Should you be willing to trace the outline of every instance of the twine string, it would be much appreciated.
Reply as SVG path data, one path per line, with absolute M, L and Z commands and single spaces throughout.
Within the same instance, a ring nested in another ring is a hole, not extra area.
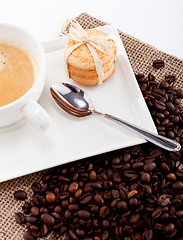
M 104 53 L 108 54 L 109 53 L 105 50 L 112 47 L 112 43 L 110 38 L 106 36 L 91 36 L 87 34 L 87 33 L 82 26 L 78 23 L 76 19 L 68 19 L 64 21 L 61 30 L 62 28 L 62 34 L 76 41 L 77 43 L 69 48 L 65 54 L 65 60 L 67 68 L 67 72 L 68 71 L 67 60 L 70 54 L 77 48 L 83 44 L 86 44 L 94 60 L 96 70 L 99 80 L 98 84 L 102 84 L 104 73 L 102 66 L 102 63 L 100 59 L 96 50 L 96 49 Z M 67 30 L 69 27 L 69 33 Z

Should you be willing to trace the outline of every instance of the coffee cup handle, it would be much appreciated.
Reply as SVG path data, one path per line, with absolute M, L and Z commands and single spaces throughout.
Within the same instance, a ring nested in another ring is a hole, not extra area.
M 34 101 L 30 101 L 27 105 L 25 105 L 23 109 L 24 115 L 28 121 L 29 121 L 35 125 L 43 131 L 44 131 L 49 128 L 49 127 L 51 124 L 51 119 L 47 113 L 41 106 L 41 105 Z

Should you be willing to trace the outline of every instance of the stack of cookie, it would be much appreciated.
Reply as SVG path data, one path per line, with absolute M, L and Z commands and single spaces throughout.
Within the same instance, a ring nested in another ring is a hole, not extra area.
M 69 75 L 69 77 L 78 83 L 84 85 L 90 86 L 95 85 L 100 83 L 98 74 L 97 73 L 96 68 L 96 64 L 90 51 L 85 43 L 84 43 L 71 52 L 67 59 L 67 64 Z M 108 79 L 114 71 L 115 70 L 114 63 L 115 63 L 116 49 L 114 41 L 111 39 L 107 40 L 112 43 L 110 48 L 104 49 L 103 48 L 104 52 L 101 51 L 97 49 L 95 49 L 97 53 L 101 63 L 103 73 L 103 77 L 102 82 Z M 97 29 L 88 29 L 84 31 L 86 31 L 88 35 L 93 36 L 104 36 L 108 37 L 108 35 L 101 31 Z M 69 38 L 66 44 L 65 49 L 65 54 L 68 50 L 68 49 L 78 43 L 73 39 Z

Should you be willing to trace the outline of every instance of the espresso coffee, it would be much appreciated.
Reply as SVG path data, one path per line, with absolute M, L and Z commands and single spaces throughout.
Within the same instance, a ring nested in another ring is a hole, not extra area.
M 33 60 L 33 58 L 28 50 L 11 41 L 6 41 L 2 40 L 1 42 L 0 40 L 0 107 L 8 104 L 16 100 L 25 94 L 32 86 L 35 80 L 35 64 Z

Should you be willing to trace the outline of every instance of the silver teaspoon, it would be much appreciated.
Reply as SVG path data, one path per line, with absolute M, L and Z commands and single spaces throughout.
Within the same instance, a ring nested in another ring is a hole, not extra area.
M 181 145 L 177 142 L 157 134 L 152 133 L 146 130 L 128 122 L 118 118 L 109 114 L 106 114 L 96 111 L 91 100 L 84 91 L 77 87 L 73 85 L 66 83 L 53 83 L 50 88 L 50 91 L 55 102 L 64 110 L 70 114 L 77 117 L 84 117 L 94 113 L 105 117 L 123 125 L 127 127 L 142 136 L 148 141 L 160 147 L 169 151 L 178 151 L 181 149 Z

